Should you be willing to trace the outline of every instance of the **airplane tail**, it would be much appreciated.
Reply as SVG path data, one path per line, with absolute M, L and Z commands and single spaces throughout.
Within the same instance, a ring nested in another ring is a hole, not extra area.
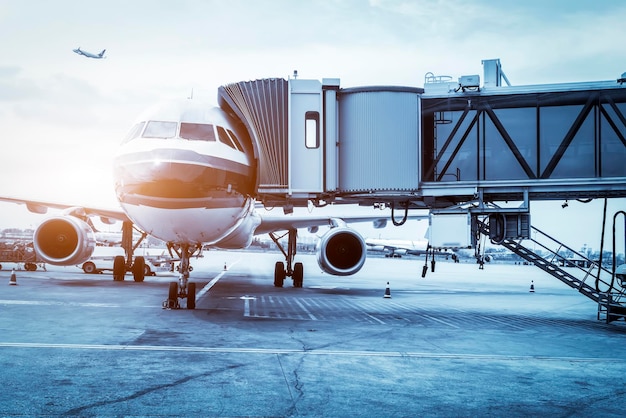
M 99 57 L 103 57 L 105 53 L 106 49 L 102 49 L 104 50 L 99 54 Z

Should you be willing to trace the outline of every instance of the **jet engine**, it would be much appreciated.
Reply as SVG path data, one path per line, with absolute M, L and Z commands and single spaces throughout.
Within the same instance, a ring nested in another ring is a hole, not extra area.
M 335 275 L 342 276 L 352 275 L 359 271 L 362 267 L 366 258 L 366 245 L 364 239 L 355 231 L 346 227 L 336 227 L 331 229 L 319 239 L 316 249 L 317 260 L 320 267 L 324 272 Z
M 39 258 L 47 263 L 54 265 L 74 265 L 81 264 L 90 258 L 96 245 L 95 235 L 92 228 L 88 224 L 82 220 L 72 216 L 58 216 L 47 219 L 35 230 L 33 243 L 35 250 Z

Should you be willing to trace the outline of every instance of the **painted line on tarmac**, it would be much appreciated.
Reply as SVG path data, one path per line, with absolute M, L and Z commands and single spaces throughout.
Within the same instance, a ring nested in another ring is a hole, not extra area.
M 104 351 L 186 352 L 202 353 L 235 354 L 288 355 L 303 355 L 369 357 L 413 358 L 434 359 L 454 359 L 506 361 L 547 361 L 589 363 L 602 363 L 611 362 L 626 363 L 626 358 L 578 357 L 517 355 L 445 353 L 390 351 L 308 350 L 298 349 L 250 348 L 224 347 L 164 346 L 142 345 L 122 345 L 88 344 L 33 343 L 0 342 L 0 348 L 27 349 L 50 349 L 73 350 Z
M 308 315 L 311 320 L 317 320 L 317 318 L 297 299 L 299 298 L 294 298 L 294 302 Z
M 447 321 L 445 321 L 441 319 L 430 316 L 431 315 L 422 314 L 422 316 L 432 321 L 433 321 L 449 326 L 454 328 L 459 329 L 460 327 Z
M 0 305 L 17 305 L 40 306 L 58 306 L 81 307 L 92 307 L 111 308 L 115 308 L 128 307 L 128 305 L 113 304 L 107 303 L 73 302 L 45 301 L 29 300 L 0 300 Z M 145 305 L 141 306 L 133 306 L 131 307 L 151 308 L 160 307 L 157 305 Z
M 200 299 L 203 296 L 225 275 L 228 270 L 226 268 L 226 263 L 225 265 L 225 269 L 221 272 L 214 278 L 204 287 L 198 292 L 196 296 L 196 300 Z M 229 268 L 231 268 L 237 264 L 241 259 L 242 258 L 240 258 L 231 263 L 231 264 Z
M 363 312 L 366 316 L 383 325 L 387 324 L 383 321 L 368 313 L 367 312 Z
M 244 317 L 250 317 L 250 300 L 254 300 L 256 299 L 255 297 L 243 296 L 238 299 L 244 300 Z

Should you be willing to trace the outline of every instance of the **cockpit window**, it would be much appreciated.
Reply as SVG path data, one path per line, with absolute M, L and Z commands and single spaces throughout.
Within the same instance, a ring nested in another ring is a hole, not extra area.
M 122 143 L 125 143 L 130 141 L 135 138 L 139 137 L 143 128 L 145 124 L 145 122 L 140 122 L 133 126 L 127 134 Z
M 239 151 L 244 152 L 243 148 L 240 143 L 234 132 L 230 131 L 232 130 L 227 130 L 227 131 L 236 147 Z
M 154 121 L 149 121 L 144 132 L 142 136 L 145 138 L 172 138 L 176 136 L 177 124 L 176 122 Z
M 227 133 L 225 129 L 219 126 L 217 126 L 219 140 L 223 143 L 234 149 L 237 149 L 235 145 L 230 137 Z
M 207 124 L 185 123 L 181 123 L 180 133 L 180 137 L 186 139 L 193 140 L 216 141 L 213 125 Z

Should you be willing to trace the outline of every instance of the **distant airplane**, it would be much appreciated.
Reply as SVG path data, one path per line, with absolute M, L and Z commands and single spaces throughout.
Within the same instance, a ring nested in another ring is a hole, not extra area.
M 380 252 L 385 252 L 385 257 L 398 258 L 404 255 L 422 255 L 429 252 L 428 241 L 426 240 L 418 240 L 414 241 L 408 240 L 400 240 L 374 239 L 369 238 L 364 241 L 369 251 Z
M 105 58 L 104 56 L 106 49 L 102 50 L 102 52 L 98 54 L 94 54 L 86 51 L 81 50 L 80 47 L 78 48 L 73 50 L 73 52 L 84 56 L 89 58 L 100 59 Z
M 353 275 L 360 270 L 366 259 L 366 244 L 360 234 L 347 226 L 347 222 L 377 221 L 375 226 L 383 227 L 389 215 L 356 217 L 308 216 L 269 216 L 256 210 L 256 163 L 250 139 L 242 130 L 242 125 L 219 107 L 210 107 L 192 100 L 162 103 L 141 116 L 123 142 L 114 160 L 115 189 L 121 208 L 116 210 L 74 206 L 0 196 L 0 200 L 25 204 L 31 212 L 45 213 L 46 208 L 66 209 L 62 215 L 46 219 L 35 231 L 33 240 L 35 249 L 42 260 L 54 265 L 78 265 L 90 258 L 96 244 L 90 216 L 99 216 L 105 224 L 115 220 L 124 221 L 122 241 L 132 240 L 131 235 L 134 228 L 166 242 L 171 254 L 181 261 L 178 266 L 179 280 L 170 284 L 167 307 L 178 307 L 178 298 L 187 299 L 187 309 L 195 308 L 196 283 L 189 282 L 191 257 L 201 252 L 204 246 L 227 249 L 245 248 L 250 245 L 254 235 L 268 234 L 282 251 L 286 262 L 277 261 L 274 270 L 274 286 L 281 288 L 286 277 L 292 277 L 294 287 L 303 287 L 303 263 L 295 262 L 297 229 L 324 226 L 332 227 L 319 239 L 317 246 L 317 262 L 324 272 L 339 276 Z M 115 258 L 113 269 L 114 280 L 123 280 L 126 272 L 131 271 L 136 282 L 144 281 L 145 257 L 132 257 L 132 251 L 126 261 L 122 255 Z M 289 238 L 285 249 L 280 240 L 285 236 Z

